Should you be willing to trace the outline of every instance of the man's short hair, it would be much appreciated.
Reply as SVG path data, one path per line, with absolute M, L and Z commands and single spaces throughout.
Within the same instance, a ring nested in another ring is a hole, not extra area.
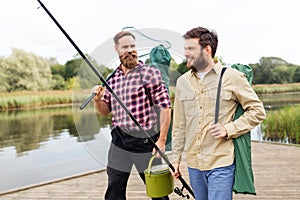
M 115 45 L 119 44 L 119 41 L 122 37 L 127 36 L 132 36 L 134 40 L 135 38 L 135 37 L 131 32 L 127 31 L 122 31 L 118 33 L 114 36 L 114 41 Z

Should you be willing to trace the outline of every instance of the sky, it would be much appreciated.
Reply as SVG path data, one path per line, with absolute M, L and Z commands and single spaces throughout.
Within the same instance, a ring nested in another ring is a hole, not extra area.
M 195 27 L 202 26 L 216 31 L 219 38 L 219 43 L 216 55 L 221 57 L 226 64 L 240 63 L 246 64 L 253 63 L 258 63 L 261 57 L 279 57 L 290 63 L 300 65 L 300 28 L 298 20 L 300 16 L 297 0 L 228 0 L 224 1 L 210 0 L 205 1 L 199 0 L 114 0 L 107 1 L 99 0 L 41 0 L 48 9 L 82 51 L 89 54 L 108 40 L 125 27 L 132 26 L 141 29 L 163 29 L 178 33 L 180 42 L 184 42 L 180 35 Z M 74 48 L 46 13 L 40 6 L 37 0 L 0 0 L 1 4 L 0 9 L 0 56 L 9 57 L 13 48 L 18 48 L 46 58 L 56 58 L 59 63 L 63 64 L 67 61 L 73 59 L 77 52 Z M 160 40 L 169 38 L 156 38 Z

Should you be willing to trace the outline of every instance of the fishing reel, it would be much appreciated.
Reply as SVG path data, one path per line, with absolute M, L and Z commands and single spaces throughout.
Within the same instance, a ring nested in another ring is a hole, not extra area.
M 190 199 L 190 198 L 189 194 L 184 195 L 183 192 L 183 191 L 185 187 L 183 185 L 181 189 L 180 189 L 177 187 L 175 187 L 174 192 L 180 196 L 184 198 Z

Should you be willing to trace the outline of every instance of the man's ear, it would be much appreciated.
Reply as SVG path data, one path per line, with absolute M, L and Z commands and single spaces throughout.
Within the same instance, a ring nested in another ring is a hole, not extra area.
M 212 50 L 210 45 L 208 45 L 205 47 L 205 51 L 210 55 L 212 55 Z

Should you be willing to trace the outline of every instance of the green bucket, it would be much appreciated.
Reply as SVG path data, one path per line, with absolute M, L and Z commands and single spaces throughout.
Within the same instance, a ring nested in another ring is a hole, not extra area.
M 174 188 L 174 181 L 171 173 L 167 164 L 164 164 L 152 166 L 152 162 L 156 155 L 153 155 L 149 162 L 148 168 L 144 172 L 145 175 L 146 189 L 147 196 L 154 198 L 157 198 L 161 197 L 166 196 L 173 192 Z

